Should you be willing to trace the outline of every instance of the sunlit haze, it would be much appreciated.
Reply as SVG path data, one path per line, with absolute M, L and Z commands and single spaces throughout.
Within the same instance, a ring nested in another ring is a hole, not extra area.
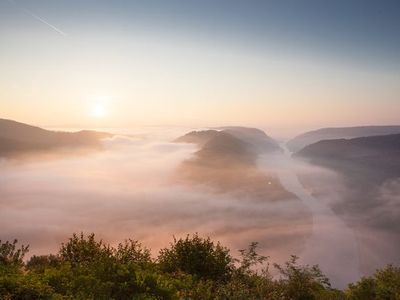
M 250 3 L 238 1 L 169 1 L 168 5 L 162 1 L 32 1 L 1 1 L 0 34 L 1 38 L 0 59 L 0 109 L 3 117 L 22 120 L 41 126 L 88 127 L 129 127 L 143 125 L 169 125 L 208 126 L 237 124 L 271 128 L 290 129 L 294 132 L 320 126 L 340 126 L 374 124 L 394 124 L 398 120 L 399 110 L 400 23 L 395 13 L 399 8 L 395 1 L 385 1 L 380 6 L 372 1 L 360 2 L 337 1 L 327 4 L 316 1 L 304 1 L 297 3 L 274 1 L 254 1 Z M 93 104 L 93 95 L 110 97 L 109 109 L 99 108 L 104 104 Z M 51 26 L 32 16 L 33 13 Z
M 400 0 L 37 0 L 0 0 L 0 299 L 110 299 L 365 300 L 400 299 Z

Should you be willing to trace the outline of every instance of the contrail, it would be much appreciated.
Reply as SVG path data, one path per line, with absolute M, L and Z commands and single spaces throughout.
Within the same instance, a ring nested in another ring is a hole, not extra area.
M 55 26 L 51 24 L 45 20 L 29 10 L 19 5 L 13 0 L 7 0 L 11 3 L 20 9 L 24 11 L 24 12 L 32 17 L 37 20 L 51 28 L 58 33 L 65 37 L 66 35 L 67 34 Z

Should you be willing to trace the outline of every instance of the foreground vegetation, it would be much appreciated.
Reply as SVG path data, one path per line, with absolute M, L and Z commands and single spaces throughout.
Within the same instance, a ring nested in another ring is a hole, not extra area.
M 332 289 L 328 278 L 322 274 L 318 266 L 303 266 L 298 264 L 297 257 L 293 256 L 283 265 L 272 265 L 281 276 L 272 278 L 267 257 L 256 254 L 257 243 L 252 243 L 248 249 L 239 251 L 239 259 L 234 259 L 227 248 L 206 238 L 201 238 L 197 234 L 173 241 L 168 248 L 162 249 L 156 259 L 152 258 L 149 250 L 134 240 L 127 240 L 115 247 L 111 247 L 100 240 L 96 240 L 94 234 L 86 236 L 74 234 L 60 249 L 56 255 L 33 256 L 25 263 L 24 257 L 28 251 L 28 247 L 17 245 L 17 241 L 0 243 L 0 299 L 265 299 L 296 300 L 319 299 L 395 300 L 400 299 L 400 268 L 389 265 L 385 269 L 377 271 L 372 277 L 362 278 L 359 282 L 349 285 L 345 291 Z

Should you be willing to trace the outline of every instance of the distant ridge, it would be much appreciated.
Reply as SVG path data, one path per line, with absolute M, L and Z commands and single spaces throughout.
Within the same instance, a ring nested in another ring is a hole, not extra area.
M 194 143 L 200 146 L 204 145 L 209 141 L 214 138 L 218 139 L 218 136 L 226 136 L 228 134 L 233 137 L 247 144 L 247 147 L 252 151 L 259 154 L 272 152 L 281 151 L 281 149 L 277 142 L 270 137 L 263 131 L 259 129 L 255 128 L 242 127 L 236 126 L 229 126 L 227 127 L 219 127 L 214 129 L 199 131 L 193 131 L 186 134 L 176 139 L 175 142 L 179 142 Z M 220 134 L 224 132 L 224 135 Z M 218 143 L 215 140 L 214 143 Z
M 338 171 L 349 175 L 354 174 L 358 177 L 370 176 L 375 178 L 379 177 L 379 182 L 391 178 L 400 177 L 400 134 L 390 134 L 392 135 L 373 136 L 349 139 L 344 139 L 324 140 L 307 146 L 293 155 L 296 157 L 301 157 L 309 159 L 315 163 L 330 167 Z
M 107 137 L 111 137 L 112 135 L 108 133 L 86 130 L 75 132 L 66 132 L 45 130 L 45 129 L 11 120 L 4 119 L 0 119 L 0 156 L 10 156 L 32 152 L 38 152 L 47 151 L 59 148 L 100 148 L 101 146 L 100 140 Z
M 400 125 L 392 125 L 388 126 L 367 126 L 347 127 L 325 128 L 320 129 L 307 132 L 297 136 L 289 141 L 287 144 L 288 148 L 293 152 L 297 152 L 306 146 L 322 140 L 335 139 L 348 138 L 346 139 L 352 138 L 383 135 L 394 134 L 400 133 Z
M 219 134 L 219 131 L 215 130 L 204 130 L 200 131 L 192 131 L 174 140 L 174 142 L 181 143 L 191 143 L 199 145 L 197 146 L 202 146 L 206 143 L 211 139 Z
M 211 187 L 214 191 L 231 193 L 240 197 L 249 197 L 258 201 L 276 201 L 292 199 L 296 199 L 293 195 L 285 190 L 280 184 L 275 175 L 266 173 L 258 168 L 257 164 L 257 160 L 260 154 L 275 153 L 282 150 L 277 143 L 269 137 L 262 131 L 254 128 L 236 127 L 222 127 L 215 130 L 192 131 L 176 139 L 175 142 L 186 143 L 193 143 L 198 145 L 200 149 L 193 154 L 193 157 L 184 161 L 177 170 L 177 177 L 178 181 L 186 184 Z

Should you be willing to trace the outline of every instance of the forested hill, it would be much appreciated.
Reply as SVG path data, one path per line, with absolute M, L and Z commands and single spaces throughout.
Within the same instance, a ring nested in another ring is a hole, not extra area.
M 324 128 L 304 133 L 290 140 L 287 144 L 288 148 L 293 152 L 297 152 L 306 146 L 317 142 L 322 140 L 335 139 L 348 139 L 360 137 L 376 136 L 383 135 L 396 134 L 400 134 L 400 125 L 394 125 L 392 126 L 369 126 L 347 127 L 328 128 Z
M 52 131 L 10 120 L 0 119 L 0 156 L 10 156 L 28 153 L 49 151 L 51 150 L 65 148 L 69 149 L 86 148 L 92 148 L 92 149 L 101 147 L 100 139 L 113 136 L 107 133 L 94 131 L 84 130 L 76 132 L 70 132 Z

